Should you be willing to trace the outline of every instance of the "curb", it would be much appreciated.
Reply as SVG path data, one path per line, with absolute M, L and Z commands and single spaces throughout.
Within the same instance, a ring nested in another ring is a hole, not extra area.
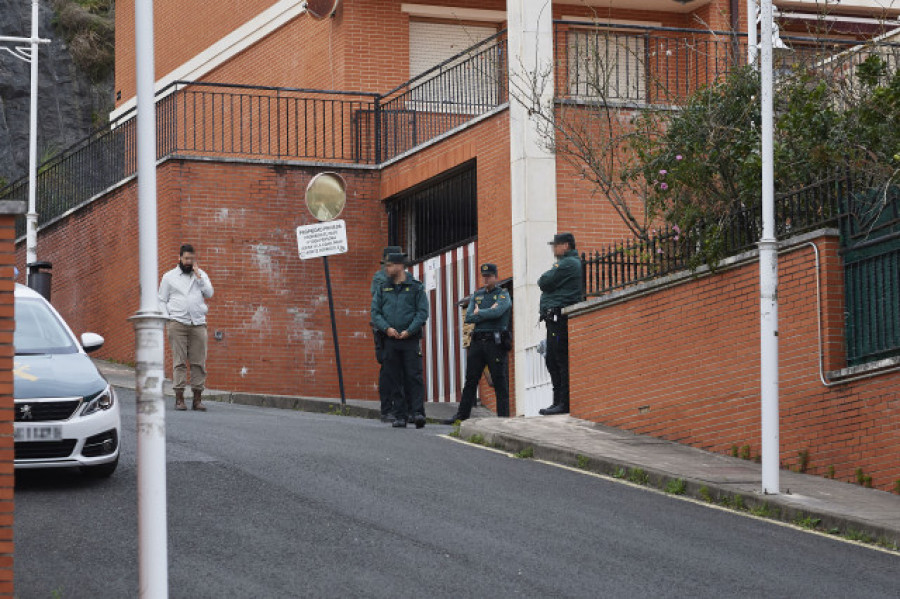
M 727 488 L 705 481 L 681 477 L 640 464 L 636 464 L 606 456 L 583 454 L 564 447 L 547 444 L 536 444 L 526 438 L 511 434 L 486 431 L 473 431 L 463 422 L 459 429 L 459 438 L 467 442 L 473 434 L 482 435 L 485 445 L 516 453 L 532 447 L 533 458 L 567 466 L 575 469 L 620 479 L 664 492 L 668 485 L 680 481 L 684 483 L 684 493 L 666 493 L 678 496 L 685 496 L 714 505 L 752 514 L 761 518 L 797 525 L 801 521 L 812 519 L 817 521 L 814 526 L 804 528 L 822 533 L 852 536 L 867 535 L 872 541 L 895 551 L 900 550 L 900 532 L 823 510 L 802 509 L 789 504 L 776 495 L 769 496 Z M 646 478 L 639 483 L 628 477 L 638 471 L 643 472 Z M 754 510 L 766 510 L 768 514 L 753 514 Z

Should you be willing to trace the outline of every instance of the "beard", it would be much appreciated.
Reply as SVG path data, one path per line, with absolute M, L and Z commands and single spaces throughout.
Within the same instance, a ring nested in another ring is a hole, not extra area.
M 186 265 L 182 263 L 181 264 L 180 260 L 178 264 L 183 273 L 188 274 L 192 273 L 193 269 L 193 265 Z

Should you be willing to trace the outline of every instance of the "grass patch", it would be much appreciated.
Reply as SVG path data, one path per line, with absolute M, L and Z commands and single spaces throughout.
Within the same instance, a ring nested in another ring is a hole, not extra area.
M 102 81 L 113 73 L 115 60 L 114 0 L 53 0 L 53 7 L 55 14 L 53 24 L 56 31 L 65 41 L 76 65 L 95 83 Z
M 796 525 L 809 530 L 815 530 L 821 523 L 821 519 L 810 516 L 805 516 L 801 514 L 796 517 L 793 522 Z
M 330 405 L 327 410 L 327 414 L 331 415 L 342 416 L 350 416 L 350 406 Z
M 525 459 L 529 459 L 534 457 L 534 448 L 530 446 L 524 448 L 520 451 L 514 454 L 515 458 Z
M 848 529 L 843 535 L 843 537 L 849 540 L 862 542 L 865 543 L 871 543 L 875 540 L 873 536 L 863 531 L 859 531 L 854 529 Z
M 713 498 L 708 487 L 704 485 L 699 489 L 698 493 L 701 499 L 709 503 L 713 503 Z
M 628 476 L 628 480 L 633 483 L 646 486 L 649 482 L 649 475 L 643 469 L 639 468 L 635 468 L 629 472 Z
M 461 422 L 457 420 L 453 425 L 453 427 L 451 431 L 448 435 L 455 438 L 460 438 L 460 432 Z
M 468 442 L 475 444 L 484 446 L 486 444 L 484 436 L 480 434 L 473 434 L 468 438 Z
M 806 473 L 809 465 L 809 450 L 802 450 L 798 452 L 798 471 L 801 473 Z
M 586 456 L 578 454 L 576 457 L 576 467 L 583 470 L 588 470 L 590 467 L 590 459 Z M 898 481 L 898 485 L 900 485 L 900 481 Z
M 618 479 L 622 479 L 626 478 L 627 474 L 627 473 L 626 469 L 619 467 L 621 468 L 617 468 L 612 474 L 612 477 Z
M 675 480 L 670 480 L 667 484 L 664 490 L 667 493 L 675 495 L 684 495 L 686 492 L 686 482 L 682 479 Z
M 768 502 L 750 508 L 750 513 L 756 516 L 764 518 L 769 518 L 773 516 L 773 512 Z

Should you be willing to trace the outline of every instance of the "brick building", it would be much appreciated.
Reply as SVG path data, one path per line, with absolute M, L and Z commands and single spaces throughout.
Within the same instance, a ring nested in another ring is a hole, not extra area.
M 537 347 L 544 333 L 537 322 L 537 278 L 553 261 L 545 243 L 557 230 L 574 231 L 581 249 L 594 249 L 631 235 L 627 227 L 578 169 L 549 151 L 512 80 L 537 73 L 552 75 L 531 99 L 574 106 L 595 100 L 582 82 L 591 70 L 579 58 L 601 43 L 608 75 L 605 92 L 628 113 L 655 101 L 654 92 L 664 80 L 668 94 L 683 95 L 715 78 L 746 54 L 746 3 L 735 0 L 556 1 L 551 4 L 506 0 L 420 0 L 346 0 L 334 3 L 336 10 L 324 19 L 313 18 L 300 0 L 208 2 L 160 0 L 154 3 L 158 105 L 160 269 L 170 268 L 181 242 L 193 242 L 217 289 L 210 307 L 210 385 L 245 392 L 335 397 L 338 391 L 321 262 L 298 260 L 294 229 L 314 221 L 302 201 L 307 182 L 323 169 L 340 173 L 348 182 L 347 225 L 351 251 L 331 259 L 339 337 L 349 398 L 375 399 L 376 369 L 368 320 L 368 285 L 384 244 L 401 243 L 415 262 L 413 270 L 429 287 L 432 315 L 424 344 L 429 401 L 455 401 L 460 393 L 465 356 L 460 347 L 458 301 L 477 286 L 476 262 L 495 261 L 514 292 L 513 414 L 534 415 L 547 401 L 548 381 Z M 138 306 L 134 161 L 134 27 L 132 2 L 116 4 L 116 106 L 110 126 L 45 169 L 42 197 L 69 203 L 49 218 L 43 209 L 38 254 L 54 264 L 54 303 L 75 328 L 97 330 L 107 338 L 102 357 L 132 361 L 133 335 L 128 318 Z M 706 408 L 680 412 L 677 396 L 666 411 L 628 404 L 624 411 L 666 416 L 648 427 L 612 407 L 651 391 L 650 372 L 604 381 L 593 364 L 627 368 L 618 358 L 635 350 L 595 341 L 612 312 L 592 300 L 573 319 L 573 414 L 720 450 L 759 437 L 750 418 L 741 434 L 730 429 L 727 416 L 703 426 L 704 434 L 683 434 Z M 778 1 L 783 34 L 801 35 L 825 26 L 831 36 L 853 40 L 877 34 L 887 14 L 874 14 L 871 1 L 845 2 L 827 14 L 817 13 L 815 1 Z M 758 346 L 749 330 L 740 362 L 747 381 L 735 394 L 758 396 L 752 373 Z M 817 456 L 802 427 L 783 453 L 794 457 L 800 444 Z M 755 300 L 749 286 L 727 287 L 750 310 Z M 882 488 L 900 473 L 895 459 L 877 480 Z M 628 331 L 651 334 L 641 315 Z M 856 458 L 830 459 L 849 472 Z M 482 385 L 483 400 L 492 407 L 491 389 Z M 632 301 L 669 303 L 657 295 Z M 91 177 L 75 177 L 88 164 Z M 832 371 L 845 367 L 836 357 Z M 639 211 L 641 199 L 628 199 Z

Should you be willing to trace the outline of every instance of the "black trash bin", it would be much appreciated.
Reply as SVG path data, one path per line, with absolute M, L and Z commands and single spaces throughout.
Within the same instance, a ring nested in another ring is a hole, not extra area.
M 44 261 L 40 261 L 27 264 L 28 274 L 27 281 L 27 285 L 39 293 L 49 302 L 51 298 L 51 282 L 52 274 L 48 271 L 52 269 L 52 263 Z

